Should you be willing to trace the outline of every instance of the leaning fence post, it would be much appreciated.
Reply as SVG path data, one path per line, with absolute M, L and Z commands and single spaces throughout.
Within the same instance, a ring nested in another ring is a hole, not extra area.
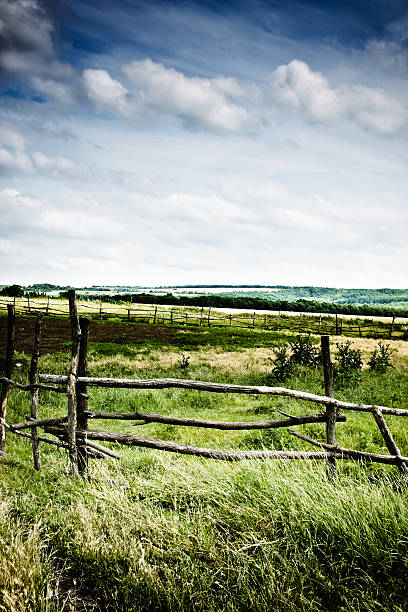
M 334 398 L 332 363 L 330 353 L 330 340 L 328 335 L 321 335 L 321 348 L 324 374 L 325 394 L 327 397 Z M 326 405 L 326 443 L 336 446 L 336 410 L 333 406 Z M 329 469 L 329 474 L 334 476 L 336 471 L 336 459 L 332 457 L 328 459 Z
M 35 386 L 38 381 L 38 364 L 40 352 L 40 344 L 42 321 L 42 314 L 38 314 L 36 321 L 34 335 L 34 343 L 30 367 L 29 377 L 30 391 L 30 415 L 31 419 L 36 420 L 38 419 L 38 390 Z M 32 444 L 34 468 L 39 471 L 41 468 L 40 452 L 37 427 L 32 427 Z
M 78 367 L 78 376 L 87 376 L 87 371 L 88 336 L 89 330 L 89 318 L 80 318 L 79 321 L 81 332 Z M 88 428 L 88 419 L 86 412 L 88 409 L 87 386 L 83 383 L 77 383 L 77 428 L 85 432 Z M 85 436 L 83 445 L 77 447 L 78 453 L 78 470 L 80 474 L 84 474 L 87 470 L 88 466 L 88 455 L 86 447 L 86 436 Z
M 68 420 L 67 424 L 68 442 L 68 448 L 71 466 L 71 470 L 74 475 L 78 474 L 78 456 L 76 444 L 76 427 L 77 405 L 76 383 L 79 357 L 81 333 L 78 317 L 75 290 L 71 289 L 68 293 L 71 324 L 72 344 L 71 362 L 68 377 L 67 389 L 68 403 Z
M 11 304 L 7 306 L 8 313 L 7 326 L 7 334 L 6 357 L 5 361 L 4 374 L 6 378 L 11 379 L 13 368 L 14 347 L 15 331 L 15 307 Z M 5 434 L 6 429 L 4 423 L 6 418 L 7 404 L 10 384 L 6 382 L 3 382 L 0 397 L 0 451 L 4 454 L 6 445 Z
M 401 453 L 399 448 L 396 444 L 381 411 L 377 406 L 373 406 L 372 409 L 374 418 L 380 430 L 390 454 L 397 457 L 401 457 Z M 407 475 L 408 471 L 407 466 L 401 460 L 398 464 L 398 468 L 402 476 Z

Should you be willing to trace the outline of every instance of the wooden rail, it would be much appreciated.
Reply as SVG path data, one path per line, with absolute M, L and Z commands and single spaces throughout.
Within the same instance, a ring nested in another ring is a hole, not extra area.
M 205 313 L 203 308 L 196 312 L 181 311 L 168 308 L 140 308 L 131 306 L 86 304 L 82 303 L 78 305 L 79 312 L 89 317 L 99 319 L 108 319 L 113 317 L 129 323 L 140 323 L 152 325 L 227 327 L 243 329 L 258 329 L 262 330 L 295 332 L 299 334 L 338 335 L 349 337 L 371 337 L 381 339 L 408 339 L 408 323 L 395 323 L 395 317 L 389 317 L 390 321 L 383 321 L 371 319 L 361 319 L 356 315 L 355 320 L 337 315 L 308 313 L 290 314 L 291 312 L 275 314 L 251 312 L 241 313 L 228 313 L 214 312 L 210 306 Z M 48 300 L 42 302 L 19 298 L 13 302 L 16 314 L 25 314 L 32 315 L 41 314 L 51 316 L 69 316 L 69 303 L 63 303 L 59 302 L 57 306 Z M 0 299 L 0 310 L 10 305 L 10 300 Z
M 87 349 L 86 331 L 88 327 L 86 320 L 80 323 L 74 291 L 70 295 L 70 314 L 72 334 L 72 353 L 67 375 L 38 374 L 38 362 L 41 314 L 38 318 L 35 333 L 29 384 L 23 385 L 12 380 L 9 364 L 12 363 L 13 343 L 8 342 L 5 377 L 0 378 L 4 398 L 0 422 L 4 431 L 30 439 L 33 445 L 34 463 L 36 469 L 40 468 L 39 443 L 47 443 L 67 450 L 73 475 L 86 474 L 88 458 L 121 457 L 115 451 L 100 444 L 106 442 L 156 449 L 207 458 L 231 461 L 277 458 L 294 459 L 322 459 L 327 460 L 331 475 L 335 475 L 336 459 L 347 459 L 396 465 L 404 478 L 408 472 L 408 458 L 402 455 L 382 415 L 408 416 L 408 409 L 340 401 L 333 397 L 332 372 L 328 336 L 321 337 L 324 354 L 325 396 L 279 387 L 239 385 L 173 378 L 153 379 L 123 379 L 90 377 L 86 375 Z M 89 390 L 94 387 L 135 389 L 133 390 L 178 388 L 217 393 L 234 394 L 276 395 L 319 404 L 325 408 L 325 412 L 317 414 L 293 415 L 280 411 L 285 418 L 266 421 L 232 422 L 177 417 L 143 412 L 123 413 L 88 410 L 87 403 Z M 88 421 L 93 419 L 134 421 L 131 426 L 138 426 L 150 423 L 162 423 L 175 426 L 201 427 L 225 430 L 252 430 L 296 426 L 311 423 L 326 423 L 326 442 L 320 442 L 293 430 L 288 431 L 293 435 L 319 448 L 319 452 L 283 450 L 235 451 L 197 447 L 125 433 L 92 430 L 88 429 Z M 381 432 L 390 454 L 384 455 L 339 447 L 336 442 L 336 424 L 346 421 L 346 416 L 338 413 L 339 409 L 371 413 Z M 31 419 L 20 423 L 10 424 L 6 423 L 7 392 L 14 387 L 31 393 Z M 67 394 L 67 415 L 39 420 L 37 413 L 38 409 L 37 396 L 41 389 Z M 8 322 L 8 337 L 14 337 L 14 308 L 10 306 Z M 37 435 L 38 428 L 43 429 L 51 438 Z M 22 429 L 31 429 L 32 434 L 24 433 Z

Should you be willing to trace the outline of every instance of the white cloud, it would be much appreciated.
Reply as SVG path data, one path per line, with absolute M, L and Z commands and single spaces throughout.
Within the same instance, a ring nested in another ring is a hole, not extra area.
M 282 106 L 301 113 L 307 118 L 313 121 L 325 123 L 340 120 L 349 120 L 363 128 L 387 135 L 392 135 L 407 127 L 408 123 L 408 111 L 401 103 L 382 89 L 365 87 L 361 85 L 342 85 L 337 88 L 332 88 L 324 75 L 319 72 L 312 71 L 307 63 L 297 60 L 292 60 L 289 64 L 279 66 L 269 77 L 271 101 L 277 102 Z
M 162 114 L 179 118 L 188 124 L 208 129 L 235 132 L 245 127 L 249 120 L 248 112 L 242 107 L 235 104 L 228 100 L 227 95 L 240 96 L 245 92 L 235 79 L 229 78 L 210 79 L 195 77 L 190 78 L 172 68 L 168 68 L 147 58 L 141 61 L 134 61 L 122 67 L 128 79 L 138 88 L 140 97 L 148 108 Z
M 32 153 L 31 157 L 37 170 L 47 173 L 56 178 L 60 176 L 65 175 L 75 178 L 86 178 L 90 176 L 91 172 L 89 166 L 85 164 L 63 156 L 49 157 L 40 152 L 37 151 Z
M 33 76 L 31 79 L 32 86 L 39 92 L 48 96 L 65 105 L 72 105 L 75 99 L 73 93 L 71 86 L 57 81 L 54 79 L 49 79 Z
M 10 151 L 5 148 L 0 148 L 0 174 L 10 173 L 17 172 L 33 172 L 33 167 L 30 159 L 23 151 Z
M 84 71 L 83 78 L 86 92 L 89 99 L 96 107 L 104 111 L 118 114 L 122 116 L 129 116 L 132 110 L 127 89 L 117 80 L 113 79 L 110 75 L 108 71 L 100 69 L 89 69 Z
M 41 208 L 41 201 L 37 198 L 26 195 L 21 193 L 17 190 L 13 189 L 4 189 L 0 191 L 0 206 L 2 205 L 4 209 L 13 209 L 17 210 L 24 209 L 28 210 L 31 209 L 37 209 Z

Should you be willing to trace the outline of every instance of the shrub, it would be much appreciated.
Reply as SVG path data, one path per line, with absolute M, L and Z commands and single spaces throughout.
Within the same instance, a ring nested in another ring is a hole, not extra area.
M 190 357 L 183 354 L 182 357 L 182 358 L 179 364 L 179 368 L 183 370 L 185 370 L 189 367 L 190 363 Z
M 346 385 L 352 382 L 356 383 L 360 381 L 360 371 L 363 365 L 363 363 L 360 350 L 351 348 L 351 341 L 336 344 L 338 351 L 336 357 L 337 363 L 334 364 L 333 371 L 333 375 L 335 380 L 339 386 Z
M 321 350 L 313 345 L 310 336 L 298 336 L 297 340 L 289 342 L 292 352 L 291 360 L 295 365 L 316 366 L 321 362 Z
M 293 370 L 293 362 L 290 354 L 288 349 L 288 345 L 283 345 L 285 346 L 274 348 L 273 351 L 275 355 L 273 361 L 273 367 L 272 371 L 275 378 L 280 381 L 284 381 L 289 377 Z
M 368 363 L 372 371 L 381 372 L 385 372 L 388 367 L 393 367 L 390 360 L 392 352 L 389 344 L 382 344 L 380 341 L 378 344 L 378 349 L 374 350 Z

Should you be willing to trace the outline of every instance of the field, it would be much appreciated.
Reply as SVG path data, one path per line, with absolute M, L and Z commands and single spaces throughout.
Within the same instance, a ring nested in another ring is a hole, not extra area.
M 0 460 L 0 610 L 158 610 L 355 611 L 407 611 L 405 588 L 408 565 L 408 492 L 396 469 L 338 461 L 338 479 L 329 479 L 324 463 L 280 460 L 231 464 L 145 449 L 119 448 L 122 460 L 91 461 L 89 479 L 70 479 L 66 454 L 55 449 L 42 447 L 42 472 L 33 471 L 30 443 L 9 434 L 6 458 Z M 272 371 L 273 348 L 284 344 L 292 337 L 287 334 L 257 330 L 207 328 L 203 329 L 116 325 L 124 330 L 117 335 L 102 322 L 91 323 L 89 375 L 125 377 L 177 377 L 242 384 L 276 384 Z M 310 412 L 308 406 L 289 398 L 214 394 L 176 389 L 145 391 L 90 389 L 90 409 L 127 412 L 136 410 L 178 416 L 240 421 L 278 418 L 278 409 L 295 414 Z M 205 447 L 225 449 L 308 448 L 283 430 L 221 432 L 214 430 L 151 424 L 136 427 L 104 421 L 97 426 Z M 354 379 L 338 381 L 335 396 L 340 399 L 408 408 L 408 355 L 404 341 L 391 342 L 393 367 L 379 374 L 366 367 Z M 386 453 L 381 435 L 370 414 L 348 413 L 346 423 L 338 423 L 338 443 L 344 447 Z M 286 387 L 323 394 L 322 369 L 298 366 L 284 383 Z M 65 374 L 69 359 L 68 328 L 61 345 L 40 357 L 40 371 Z M 29 410 L 26 394 L 15 389 L 10 396 L 7 422 L 24 420 Z M 41 392 L 40 417 L 65 414 L 65 397 Z M 408 453 L 408 430 L 402 418 L 386 418 L 403 455 Z M 26 382 L 30 356 L 20 351 L 15 379 Z M 358 337 L 352 345 L 362 349 L 365 365 L 377 341 Z M 323 425 L 301 425 L 298 430 L 324 440 Z M 130 343 L 125 329 L 137 329 Z M 332 339 L 332 352 L 341 338 Z
M 137 324 L 145 324 L 167 326 L 224 327 L 243 329 L 255 329 L 318 334 L 341 335 L 349 337 L 406 340 L 408 336 L 408 319 L 400 317 L 374 317 L 347 315 L 319 314 L 228 308 L 217 308 L 143 303 L 139 304 L 121 300 L 116 303 L 88 301 L 81 298 L 78 302 L 78 311 L 80 316 L 107 321 L 116 322 L 125 321 Z M 70 311 L 67 299 L 49 298 L 20 298 L 0 297 L 0 315 L 6 315 L 8 304 L 13 304 L 18 315 L 41 313 L 55 317 L 66 317 Z

